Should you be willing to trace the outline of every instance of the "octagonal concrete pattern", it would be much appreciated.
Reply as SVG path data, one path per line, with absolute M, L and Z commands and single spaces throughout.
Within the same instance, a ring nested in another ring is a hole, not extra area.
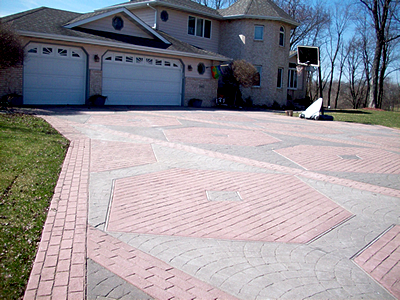
M 400 297 L 400 130 L 380 126 L 305 120 L 262 111 L 236 111 L 172 108 L 109 107 L 104 108 L 46 107 L 28 110 L 41 116 L 71 141 L 49 210 L 24 299 L 244 299 L 395 299 Z

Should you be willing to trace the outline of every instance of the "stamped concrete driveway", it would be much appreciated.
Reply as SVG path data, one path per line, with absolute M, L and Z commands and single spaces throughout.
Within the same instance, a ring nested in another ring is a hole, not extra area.
M 71 141 L 70 146 L 51 205 L 36 259 L 24 299 L 326 299 L 400 299 L 400 131 L 384 127 L 336 122 L 311 121 L 263 112 L 246 112 L 192 109 L 104 109 L 50 108 L 35 111 Z

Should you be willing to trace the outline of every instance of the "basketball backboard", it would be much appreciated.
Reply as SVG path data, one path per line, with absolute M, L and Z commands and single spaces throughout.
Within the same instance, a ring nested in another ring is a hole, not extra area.
M 298 46 L 297 49 L 297 54 L 298 64 L 308 66 L 319 67 L 320 64 L 319 59 L 319 47 L 307 46 Z

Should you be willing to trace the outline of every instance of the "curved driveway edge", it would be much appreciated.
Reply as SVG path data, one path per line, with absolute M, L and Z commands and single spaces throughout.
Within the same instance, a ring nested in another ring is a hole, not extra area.
M 123 109 L 48 108 L 36 111 L 71 142 L 53 197 L 24 299 L 300 299 L 355 298 L 400 299 L 400 284 L 398 276 L 400 269 L 400 131 L 379 126 L 303 120 L 261 112 L 245 112 L 186 109 Z

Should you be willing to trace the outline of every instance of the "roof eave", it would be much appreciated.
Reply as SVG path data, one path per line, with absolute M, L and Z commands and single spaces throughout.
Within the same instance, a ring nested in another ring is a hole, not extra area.
M 153 48 L 142 46 L 127 44 L 118 42 L 104 41 L 94 40 L 85 38 L 65 36 L 52 34 L 32 32 L 26 31 L 16 31 L 19 35 L 27 37 L 41 38 L 60 41 L 74 42 L 78 43 L 94 45 L 118 48 L 132 50 L 148 52 L 178 56 L 204 59 L 218 61 L 228 61 L 232 59 L 226 57 L 202 54 L 189 53 L 185 52 L 172 50 Z
M 238 19 L 257 19 L 274 21 L 278 21 L 286 23 L 296 27 L 300 26 L 300 23 L 299 23 L 295 21 L 280 17 L 265 16 L 251 15 L 246 15 L 242 14 L 240 15 L 236 15 L 224 16 L 223 19 L 229 19 L 227 20 Z

